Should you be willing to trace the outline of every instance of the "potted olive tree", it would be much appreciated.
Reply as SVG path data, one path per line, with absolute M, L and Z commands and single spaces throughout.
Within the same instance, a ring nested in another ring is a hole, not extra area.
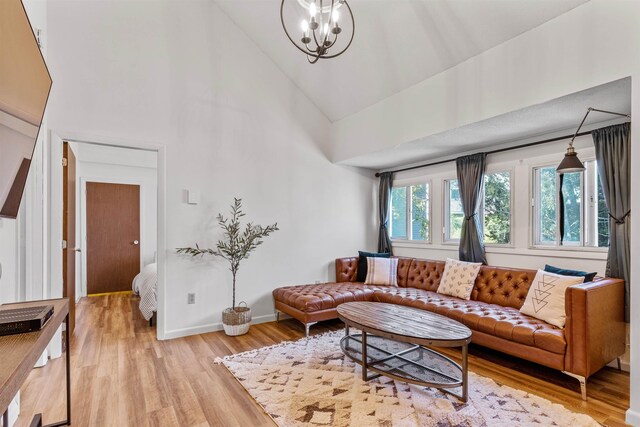
M 242 199 L 234 198 L 229 217 L 218 214 L 217 219 L 219 225 L 223 231 L 223 239 L 219 240 L 215 249 L 202 249 L 196 244 L 195 248 L 191 247 L 177 248 L 177 252 L 195 256 L 203 256 L 207 254 L 224 258 L 229 264 L 229 269 L 232 274 L 232 306 L 224 310 L 222 314 L 223 326 L 226 334 L 232 336 L 242 335 L 248 332 L 251 321 L 251 309 L 242 301 L 236 307 L 236 277 L 242 260 L 247 259 L 256 248 L 263 243 L 263 239 L 279 229 L 276 223 L 265 227 L 248 222 L 242 230 L 240 219 L 246 215 L 242 210 Z

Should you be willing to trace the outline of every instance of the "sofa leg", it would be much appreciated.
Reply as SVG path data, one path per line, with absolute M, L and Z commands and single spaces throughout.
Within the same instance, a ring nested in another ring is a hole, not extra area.
M 275 315 L 276 313 L 276 323 L 279 323 L 280 317 L 280 312 L 276 310 Z
M 309 323 L 305 323 L 305 337 L 309 337 L 309 330 L 311 326 L 316 324 L 318 322 L 313 322 Z
M 621 360 L 621 358 L 619 357 L 616 358 L 617 366 L 618 370 L 621 371 L 622 371 Z
M 563 373 L 576 379 L 580 382 L 580 384 L 582 400 L 586 401 L 587 399 L 586 381 L 587 379 L 585 377 L 565 371 L 563 371 Z

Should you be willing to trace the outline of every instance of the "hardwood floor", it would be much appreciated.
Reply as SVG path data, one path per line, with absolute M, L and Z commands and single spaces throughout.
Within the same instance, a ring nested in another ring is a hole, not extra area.
M 228 337 L 219 332 L 165 341 L 155 340 L 155 332 L 141 316 L 137 307 L 137 298 L 124 294 L 83 298 L 77 306 L 77 322 L 71 345 L 72 365 L 72 426 L 274 426 L 270 419 L 223 366 L 213 364 L 216 357 L 244 351 L 288 340 L 300 339 L 305 333 L 297 321 L 289 320 L 252 326 L 249 334 L 239 337 Z M 612 426 L 624 425 L 624 413 L 629 403 L 629 374 L 609 368 L 604 369 L 590 379 L 588 386 L 589 399 L 586 403 L 580 399 L 578 382 L 556 371 L 475 346 L 471 346 L 469 360 L 471 370 L 507 385 L 528 391 L 564 405 L 575 411 L 588 413 L 601 423 Z M 22 390 L 22 411 L 16 427 L 28 426 L 34 412 L 44 412 L 45 423 L 64 419 L 64 364 L 61 358 L 49 362 L 44 368 L 34 369 Z M 340 321 L 329 321 L 312 327 L 313 334 L 341 328 Z

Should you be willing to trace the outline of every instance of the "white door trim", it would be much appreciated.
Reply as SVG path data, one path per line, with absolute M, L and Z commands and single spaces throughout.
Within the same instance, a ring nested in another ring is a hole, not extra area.
M 165 254 L 166 226 L 166 146 L 151 142 L 132 139 L 115 138 L 63 130 L 50 129 L 49 169 L 48 174 L 49 180 L 48 214 L 49 221 L 48 234 L 50 245 L 48 254 L 50 283 L 48 297 L 53 298 L 62 296 L 62 250 L 61 246 L 62 234 L 62 165 L 61 158 L 63 141 L 80 142 L 124 148 L 140 149 L 157 152 L 157 191 L 158 199 L 157 220 L 158 224 L 157 233 L 157 248 L 158 282 L 157 295 L 158 301 L 157 324 L 157 339 L 165 339 L 166 331 L 166 306 L 165 302 L 166 284 L 166 258 Z

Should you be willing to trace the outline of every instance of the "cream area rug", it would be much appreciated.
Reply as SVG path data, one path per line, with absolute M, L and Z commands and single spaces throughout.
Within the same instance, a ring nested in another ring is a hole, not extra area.
M 345 332 L 336 331 L 293 342 L 287 342 L 215 360 L 225 366 L 280 427 L 296 426 L 378 426 L 383 427 L 404 426 L 488 426 L 538 426 L 600 426 L 589 416 L 572 412 L 564 407 L 537 396 L 499 384 L 488 378 L 469 372 L 469 400 L 465 405 L 454 397 L 436 389 L 417 386 L 383 377 L 365 382 L 361 380 L 361 367 L 343 354 L 340 348 L 340 339 Z

